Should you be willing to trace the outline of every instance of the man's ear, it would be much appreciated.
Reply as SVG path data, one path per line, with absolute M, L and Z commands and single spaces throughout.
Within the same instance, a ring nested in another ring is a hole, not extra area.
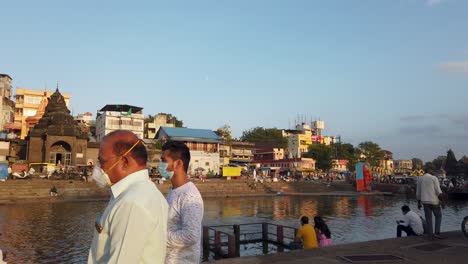
M 130 161 L 128 156 L 122 156 L 121 158 L 121 162 L 124 169 L 127 169 L 129 167 L 129 163 Z

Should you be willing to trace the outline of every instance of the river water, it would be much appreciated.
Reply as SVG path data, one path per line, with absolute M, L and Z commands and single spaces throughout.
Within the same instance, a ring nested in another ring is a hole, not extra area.
M 400 206 L 407 204 L 417 212 L 422 213 L 417 210 L 415 201 L 400 197 L 380 197 L 363 196 L 357 197 L 335 196 L 277 196 L 273 197 L 227 198 L 206 198 L 204 224 L 211 225 L 268 222 L 298 227 L 298 220 L 301 215 L 313 216 L 322 215 L 330 227 L 335 244 L 339 244 L 395 237 L 396 233 L 396 226 L 395 221 L 401 218 Z M 36 203 L 28 204 L 0 205 L 0 248 L 9 252 L 8 263 L 85 263 L 94 230 L 94 220 L 96 215 L 101 214 L 107 203 L 103 202 L 70 202 L 66 203 Z M 452 201 L 443 212 L 442 231 L 460 230 L 460 224 L 463 217 L 468 215 L 468 201 Z

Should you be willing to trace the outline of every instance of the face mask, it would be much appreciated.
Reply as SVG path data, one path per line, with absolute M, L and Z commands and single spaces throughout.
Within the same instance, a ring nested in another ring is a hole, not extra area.
M 99 188 L 102 188 L 107 187 L 112 185 L 112 184 L 107 173 L 104 172 L 101 167 L 96 165 L 93 170 L 92 177 L 96 183 Z
M 168 165 L 166 162 L 160 162 L 158 167 L 158 171 L 159 171 L 161 176 L 166 179 L 171 179 L 173 177 L 174 173 L 174 171 L 167 171 Z

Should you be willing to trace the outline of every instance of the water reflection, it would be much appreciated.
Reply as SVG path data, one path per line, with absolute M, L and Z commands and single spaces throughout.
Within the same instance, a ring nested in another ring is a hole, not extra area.
M 205 198 L 205 212 L 204 223 L 211 225 L 261 222 L 268 221 L 291 226 L 298 226 L 298 220 L 301 215 L 313 216 L 322 215 L 326 220 L 331 229 L 333 238 L 336 244 L 395 237 L 395 220 L 401 217 L 400 207 L 404 204 L 408 204 L 414 210 L 418 212 L 416 202 L 402 197 L 341 197 L 331 196 L 317 197 L 277 196 L 275 197 L 223 198 Z M 0 206 L 0 241 L 0 248 L 9 252 L 8 263 L 85 263 L 93 233 L 93 223 L 96 215 L 101 213 L 107 202 L 88 202 L 86 203 L 57 203 L 9 205 Z M 457 230 L 463 217 L 468 214 L 468 201 L 452 202 L 443 212 L 442 231 Z

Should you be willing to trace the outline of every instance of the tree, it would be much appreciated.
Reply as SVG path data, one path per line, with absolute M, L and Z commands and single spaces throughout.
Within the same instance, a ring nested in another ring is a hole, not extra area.
M 379 161 L 384 157 L 384 153 L 378 144 L 370 141 L 366 141 L 359 144 L 357 149 L 360 159 L 370 164 L 370 166 L 376 167 L 379 166 Z
M 244 131 L 241 138 L 241 141 L 247 141 L 257 143 L 269 143 L 278 146 L 282 148 L 287 148 L 287 143 L 288 145 L 287 139 L 282 136 L 282 131 L 276 128 L 270 128 L 256 127 L 249 130 Z
M 215 131 L 216 134 L 223 139 L 228 141 L 232 141 L 231 128 L 228 124 L 225 124 L 225 125 L 219 128 Z
M 446 171 L 447 175 L 457 175 L 459 171 L 458 170 L 458 162 L 453 151 L 450 148 L 447 153 L 447 157 L 445 162 L 444 169 Z
M 436 169 L 436 167 L 433 162 L 426 162 L 423 167 L 423 168 L 426 172 L 431 171 Z
M 309 158 L 313 158 L 316 162 L 316 168 L 326 171 L 330 170 L 333 166 L 333 152 L 331 146 L 329 146 L 322 144 L 314 144 L 309 146 L 309 148 L 308 152 L 304 154 L 304 157 Z
M 150 115 L 148 115 L 147 118 L 144 119 L 144 122 L 145 124 L 154 122 L 154 116 Z
M 423 161 L 421 159 L 417 158 L 413 158 L 412 161 L 412 170 L 419 170 L 423 168 Z
M 444 167 L 446 160 L 446 156 L 440 156 L 438 157 L 432 161 L 433 164 L 436 170 L 438 170 L 444 168 Z
M 348 169 L 349 171 L 353 171 L 355 170 L 355 166 L 357 162 L 358 158 L 357 156 L 357 152 L 353 145 L 348 143 L 338 143 L 333 145 L 333 147 L 335 151 L 335 158 L 338 159 L 348 160 L 349 161 L 348 165 Z

